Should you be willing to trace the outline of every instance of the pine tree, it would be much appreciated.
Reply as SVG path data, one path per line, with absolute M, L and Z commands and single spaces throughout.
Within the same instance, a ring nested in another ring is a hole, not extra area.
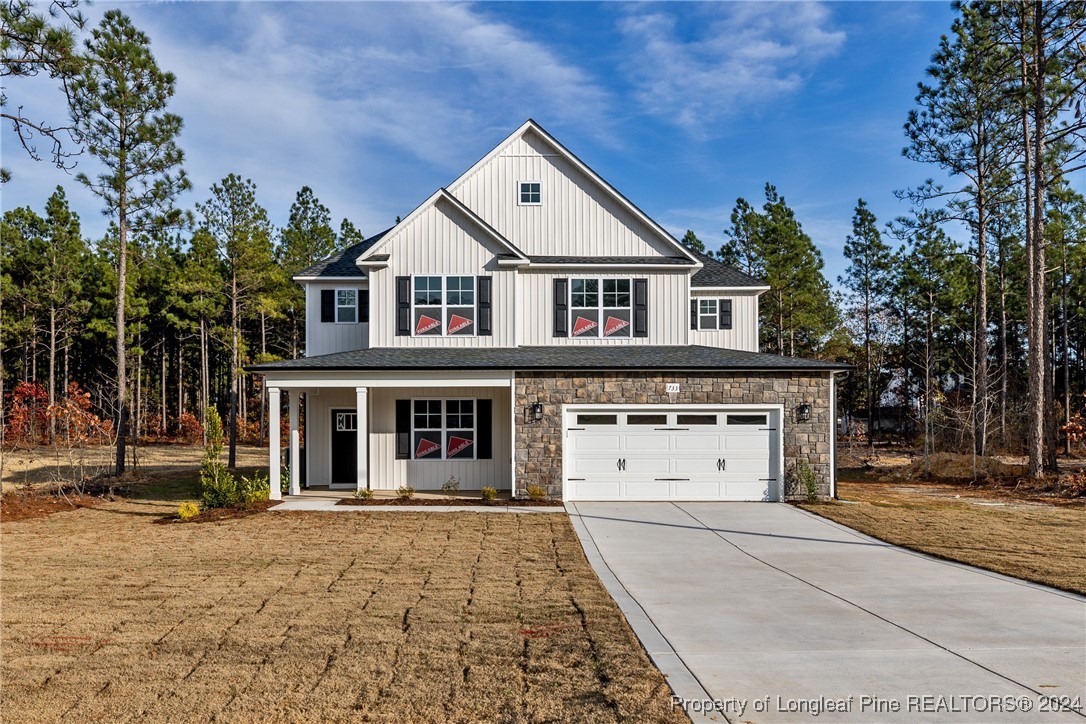
M 126 340 L 126 306 L 129 233 L 134 229 L 148 228 L 177 220 L 171 204 L 176 195 L 190 186 L 181 166 L 183 155 L 175 140 L 182 128 L 182 118 L 164 111 L 175 90 L 175 76 L 160 69 L 151 52 L 149 37 L 134 27 L 128 17 L 116 10 L 109 10 L 86 44 L 86 67 L 72 85 L 72 115 L 91 153 L 100 160 L 107 170 L 93 179 L 82 173 L 77 177 L 104 201 L 104 211 L 115 219 L 117 232 L 116 373 L 117 453 L 115 471 L 119 475 L 124 472 L 129 397 Z
M 360 242 L 364 241 L 364 236 L 358 228 L 348 219 L 344 218 L 341 222 L 337 242 L 337 248 L 342 250 Z
M 764 266 L 762 262 L 762 250 L 758 248 L 759 231 L 758 227 L 761 217 L 745 199 L 739 197 L 731 213 L 731 227 L 725 230 L 725 243 L 718 252 L 718 256 L 726 264 L 757 278 L 764 274 Z
M 700 253 L 705 253 L 705 246 L 692 230 L 688 229 L 681 240 L 681 243 L 687 248 Z
M 310 187 L 304 186 L 298 193 L 291 208 L 287 226 L 281 230 L 278 252 L 278 259 L 288 280 L 311 265 L 331 255 L 336 250 L 336 234 L 330 225 L 331 219 L 329 210 L 318 200 Z M 304 326 L 304 294 L 300 287 L 292 283 L 289 288 L 287 312 L 291 322 L 291 355 L 297 358 L 300 346 L 301 330 Z
M 877 226 L 877 219 L 863 200 L 859 198 L 852 221 L 852 234 L 845 239 L 844 255 L 851 262 L 845 274 L 837 280 L 851 292 L 852 313 L 858 317 L 862 326 L 863 342 L 863 366 L 869 447 L 874 445 L 874 421 L 877 399 L 882 393 L 875 381 L 881 377 L 883 349 L 876 350 L 876 341 L 888 302 L 893 258 L 890 248 L 883 240 Z
M 215 241 L 219 255 L 225 265 L 227 302 L 230 320 L 230 415 L 228 419 L 229 439 L 228 467 L 235 468 L 238 406 L 243 391 L 242 370 L 244 343 L 242 332 L 243 320 L 255 312 L 261 295 L 269 285 L 270 271 L 273 267 L 272 228 L 265 210 L 256 200 L 256 185 L 231 173 L 219 183 L 212 186 L 210 200 L 196 207 L 203 218 L 203 226 Z

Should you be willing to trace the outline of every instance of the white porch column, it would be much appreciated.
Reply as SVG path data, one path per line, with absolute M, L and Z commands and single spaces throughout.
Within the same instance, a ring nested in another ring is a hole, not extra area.
M 368 424 L 368 387 L 356 387 L 356 433 L 357 453 L 356 458 L 357 462 L 356 489 L 363 489 L 368 487 L 368 462 L 367 458 Z
M 299 401 L 300 393 L 297 389 L 289 392 L 289 433 L 290 437 L 289 444 L 289 495 L 300 495 L 300 440 L 299 417 Z
M 269 457 L 269 482 L 270 486 L 269 499 L 274 500 L 281 500 L 281 460 L 280 437 L 280 413 L 281 401 L 279 388 L 271 387 L 268 389 L 269 401 Z

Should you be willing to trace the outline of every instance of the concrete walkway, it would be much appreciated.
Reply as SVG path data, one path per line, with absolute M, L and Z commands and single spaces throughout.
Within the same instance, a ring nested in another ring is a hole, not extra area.
M 769 722 L 788 721 L 883 721 L 1084 722 L 1083 710 L 1044 712 L 1050 697 L 1069 697 L 1072 704 L 1086 705 L 1086 598 L 899 549 L 788 505 L 751 503 L 575 503 L 567 506 L 589 559 L 678 696 L 697 702 L 686 708 L 695 721 Z
M 338 501 L 347 495 L 317 495 L 307 493 L 299 496 L 284 496 L 282 503 L 268 508 L 272 511 L 372 512 L 421 512 L 444 513 L 448 512 L 525 513 L 560 513 L 565 511 L 560 507 L 549 507 L 545 506 L 533 507 L 527 506 L 485 505 L 337 505 Z

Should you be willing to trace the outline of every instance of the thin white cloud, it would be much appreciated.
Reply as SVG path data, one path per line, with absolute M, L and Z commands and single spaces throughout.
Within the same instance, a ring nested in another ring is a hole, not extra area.
M 845 41 L 845 31 L 832 29 L 829 9 L 818 3 L 761 3 L 747 2 L 707 6 L 692 22 L 690 18 L 681 19 L 669 8 L 636 6 L 618 24 L 630 48 L 625 66 L 636 97 L 647 113 L 666 120 L 697 136 L 712 136 L 712 125 L 799 89 L 818 62 L 839 50 Z

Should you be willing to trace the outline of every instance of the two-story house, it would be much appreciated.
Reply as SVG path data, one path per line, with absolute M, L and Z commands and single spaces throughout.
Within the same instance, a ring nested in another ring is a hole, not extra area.
M 803 460 L 815 471 L 822 494 L 833 494 L 835 376 L 843 365 L 758 353 L 758 306 L 764 283 L 686 248 L 531 119 L 453 182 L 438 190 L 392 228 L 313 266 L 294 279 L 306 288 L 306 357 L 251 367 L 266 378 L 271 410 L 271 491 L 278 498 L 281 472 L 279 417 L 284 395 L 289 397 L 289 490 L 299 491 L 301 468 L 299 398 L 305 396 L 305 480 L 312 487 L 433 490 L 454 477 L 463 489 L 495 488 L 519 494 L 535 484 L 566 500 L 782 500 L 788 469 Z

